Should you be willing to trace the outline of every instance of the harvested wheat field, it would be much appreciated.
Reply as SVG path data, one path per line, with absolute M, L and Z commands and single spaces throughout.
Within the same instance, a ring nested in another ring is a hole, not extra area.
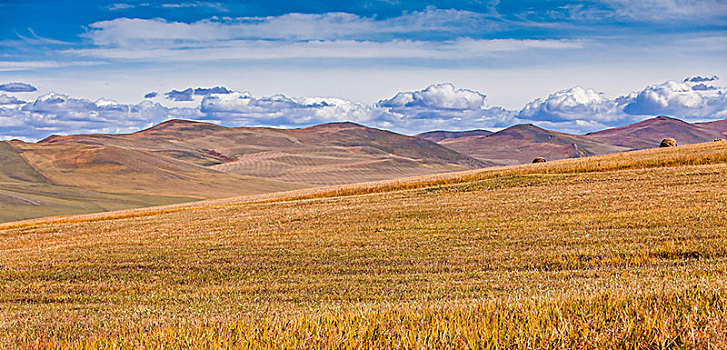
M 0 348 L 120 349 L 260 349 L 376 349 L 645 348 L 727 348 L 727 143 L 709 143 L 519 166 L 488 169 L 371 184 L 288 193 L 263 198 L 249 197 L 163 208 L 0 225 Z

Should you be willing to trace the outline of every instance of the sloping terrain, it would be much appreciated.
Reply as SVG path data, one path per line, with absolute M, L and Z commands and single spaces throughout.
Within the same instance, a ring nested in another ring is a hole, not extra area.
M 723 133 L 727 133 L 727 123 L 720 121 L 710 123 L 694 124 L 687 123 L 675 118 L 661 116 L 633 124 L 624 126 L 586 134 L 589 139 L 631 149 L 643 149 L 657 147 L 664 138 L 670 137 L 676 139 L 679 144 L 690 144 L 711 141 L 714 139 L 723 137 Z
M 103 192 L 120 192 L 164 195 L 169 194 L 201 198 L 217 198 L 235 194 L 239 195 L 261 193 L 303 187 L 268 180 L 228 174 L 195 164 L 133 148 L 127 148 L 111 145 L 93 145 L 71 142 L 58 143 L 34 144 L 23 143 L 15 144 L 21 155 L 51 182 L 58 185 L 73 186 Z
M 581 135 L 562 133 L 544 129 L 531 125 L 518 125 L 490 134 L 476 130 L 465 132 L 437 132 L 421 134 L 418 136 L 432 140 L 444 146 L 481 160 L 502 165 L 528 163 L 536 157 L 543 157 L 550 160 L 573 158 L 657 147 L 663 139 L 668 137 L 675 138 L 679 144 L 691 144 L 711 141 L 720 138 L 727 138 L 727 120 L 690 124 L 674 118 L 660 116 L 633 124 Z
M 711 131 L 717 133 L 718 138 L 727 139 L 727 119 L 722 119 L 724 120 L 719 120 L 710 122 L 700 123 L 695 123 L 694 125 Z
M 41 144 L 70 144 L 99 145 L 153 154 L 156 158 L 181 161 L 195 164 L 220 173 L 241 175 L 268 180 L 275 180 L 308 186 L 343 184 L 482 167 L 488 164 L 463 155 L 429 141 L 350 123 L 331 123 L 303 129 L 243 128 L 231 128 L 205 123 L 180 120 L 171 120 L 146 130 L 126 135 L 77 135 L 44 139 Z
M 386 131 L 368 128 L 352 123 L 331 123 L 303 129 L 286 130 L 285 135 L 295 141 L 293 144 L 271 145 L 265 143 L 266 151 L 245 154 L 233 153 L 233 161 L 211 167 L 217 170 L 317 186 L 352 183 L 483 167 L 489 164 L 460 154 L 429 141 L 413 137 L 404 136 Z
M 724 323 L 727 318 L 727 191 L 727 141 L 438 175 L 372 184 L 193 203 L 184 207 L 160 208 L 0 225 L 0 320 L 0 348 L 136 348 L 284 348 L 355 349 L 378 348 L 440 349 L 445 348 L 723 348 L 727 343 Z
M 459 152 L 487 162 L 506 165 L 529 163 L 536 157 L 544 157 L 549 160 L 563 159 L 620 152 L 627 150 L 626 148 L 592 140 L 583 136 L 573 135 L 543 129 L 530 124 L 525 125 L 516 125 L 489 135 L 479 135 L 445 139 L 439 144 Z
M 727 135 L 727 121 L 690 124 L 668 117 L 658 117 L 640 123 L 585 135 L 573 135 L 546 130 L 530 125 L 517 125 L 495 133 L 482 130 L 467 132 L 434 132 L 412 137 L 350 123 L 330 123 L 302 129 L 232 128 L 192 121 L 171 120 L 133 134 L 52 136 L 38 143 L 0 142 L 0 222 L 51 215 L 62 215 L 185 202 L 196 200 L 275 192 L 315 186 L 339 185 L 456 171 L 490 166 L 529 163 L 537 156 L 552 160 L 622 152 L 630 149 L 656 147 L 663 137 L 674 137 L 681 144 L 712 140 Z
M 117 187 L 112 188 L 107 192 L 101 192 L 75 186 L 69 186 L 56 183 L 42 175 L 21 155 L 23 146 L 33 145 L 15 141 L 13 142 L 0 142 L 0 222 L 47 216 L 65 215 L 133 208 L 146 206 L 170 204 L 192 201 L 196 198 L 173 195 L 155 195 L 151 193 L 120 193 Z M 51 170 L 47 174 L 54 175 Z
M 0 202 L 4 211 L 0 216 L 0 221 L 5 221 L 44 216 L 89 212 L 281 191 L 313 186 L 343 184 L 478 168 L 488 165 L 426 140 L 369 128 L 351 123 L 334 123 L 304 129 L 228 128 L 212 124 L 179 120 L 172 120 L 133 134 L 52 136 L 37 143 L 26 143 L 18 141 L 0 143 L 0 181 L 8 179 L 0 191 Z
M 486 130 L 470 130 L 468 131 L 434 131 L 423 133 L 416 135 L 417 137 L 425 139 L 430 141 L 439 143 L 439 142 L 463 137 L 474 136 L 487 136 L 493 134 L 493 132 Z

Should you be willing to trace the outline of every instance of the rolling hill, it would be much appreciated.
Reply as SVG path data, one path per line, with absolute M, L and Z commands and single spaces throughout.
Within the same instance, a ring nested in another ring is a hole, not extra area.
M 0 222 L 35 217 L 101 211 L 288 190 L 314 186 L 355 183 L 484 167 L 489 164 L 458 153 L 430 141 L 349 123 L 326 124 L 304 129 L 230 128 L 207 123 L 178 120 L 171 120 L 145 130 L 130 134 L 111 135 L 103 134 L 52 136 L 37 143 L 14 141 L 0 143 L 0 181 L 4 181 L 0 195 Z
M 584 135 L 574 135 L 547 130 L 531 125 L 517 125 L 494 133 L 484 130 L 461 132 L 436 131 L 412 137 L 348 122 L 326 124 L 300 129 L 286 129 L 243 127 L 225 127 L 208 123 L 180 120 L 171 120 L 132 134 L 100 134 L 52 136 L 37 143 L 14 141 L 0 143 L 0 222 L 44 216 L 86 213 L 291 190 L 309 187 L 349 184 L 480 168 L 489 166 L 529 163 L 535 156 L 552 160 L 606 154 L 656 146 L 663 137 L 675 137 L 680 144 L 708 141 L 727 135 L 727 121 L 691 124 L 672 118 L 658 117 L 634 124 Z
M 711 141 L 714 139 L 723 137 L 727 132 L 727 125 L 726 120 L 709 123 L 700 123 L 690 124 L 677 119 L 663 116 L 659 116 L 633 124 L 624 126 L 586 134 L 586 136 L 590 139 L 632 149 L 641 149 L 657 147 L 663 138 L 669 137 L 675 138 L 679 144 L 691 144 Z
M 458 138 L 462 137 L 475 136 L 488 136 L 494 133 L 487 130 L 479 130 L 459 131 L 434 131 L 423 133 L 416 135 L 417 137 L 429 140 L 435 142 L 439 142 L 445 140 L 449 140 Z
M 724 323 L 727 318 L 727 191 L 727 141 L 700 144 L 428 176 L 387 181 L 191 203 L 184 205 L 0 224 L 0 320 L 0 348 L 63 349 L 354 349 L 567 348 L 630 349 L 723 347 L 727 342 Z
M 531 125 L 518 125 L 490 134 L 475 130 L 467 132 L 437 132 L 421 134 L 418 136 L 433 140 L 442 145 L 480 160 L 503 165 L 529 163 L 534 157 L 544 157 L 549 160 L 573 158 L 657 147 L 662 139 L 669 137 L 675 138 L 679 144 L 690 144 L 711 141 L 718 138 L 727 138 L 727 120 L 690 124 L 674 118 L 659 116 L 638 123 L 581 135 L 568 134 L 544 129 Z
M 496 164 L 506 165 L 521 164 L 530 162 L 536 157 L 544 157 L 550 160 L 562 159 L 620 152 L 628 150 L 627 148 L 591 140 L 583 136 L 567 134 L 543 129 L 530 124 L 516 125 L 489 135 L 480 135 L 459 137 L 443 139 L 439 144 L 478 159 Z

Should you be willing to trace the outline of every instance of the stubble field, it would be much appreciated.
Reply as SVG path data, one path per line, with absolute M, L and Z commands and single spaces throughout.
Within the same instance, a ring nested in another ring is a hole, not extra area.
M 271 200 L 233 200 L 190 208 L 126 213 L 101 217 L 38 221 L 0 226 L 0 346 L 11 348 L 170 349 L 179 348 L 310 348 L 331 349 L 372 348 L 727 348 L 727 141 L 706 144 L 479 171 L 366 186 L 355 186 L 282 196 Z

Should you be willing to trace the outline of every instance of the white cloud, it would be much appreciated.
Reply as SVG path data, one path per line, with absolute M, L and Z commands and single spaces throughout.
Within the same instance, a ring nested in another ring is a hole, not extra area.
M 0 94 L 0 105 L 16 105 L 23 104 L 26 102 L 24 101 L 20 100 L 13 96 L 9 96 L 5 94 Z
M 279 16 L 208 19 L 190 23 L 168 21 L 164 19 L 121 18 L 93 23 L 84 35 L 93 42 L 94 47 L 64 50 L 66 54 L 104 59 L 170 61 L 188 61 L 254 59 L 313 58 L 434 58 L 443 59 L 485 57 L 498 53 L 528 50 L 558 50 L 583 48 L 587 41 L 566 39 L 521 40 L 517 39 L 478 39 L 467 36 L 486 30 L 495 30 L 503 25 L 502 21 L 493 19 L 490 15 L 466 11 L 429 8 L 422 11 L 406 13 L 398 17 L 381 19 L 345 13 L 306 14 L 292 13 Z M 432 33 L 436 33 L 437 39 L 432 39 Z
M 205 97 L 202 101 L 200 111 L 209 119 L 236 125 L 304 126 L 335 121 L 351 121 L 360 122 L 371 121 L 377 113 L 373 107 L 343 99 L 316 97 L 291 98 L 280 94 L 266 97 L 255 98 L 249 92 L 236 92 L 228 94 L 212 94 Z
M 399 93 L 389 100 L 383 100 L 379 101 L 378 105 L 384 107 L 400 108 L 403 107 L 417 107 L 437 109 L 462 110 L 466 110 L 481 109 L 485 103 L 485 95 L 475 91 L 464 89 L 456 89 L 453 84 L 449 83 L 431 85 L 422 90 L 413 92 L 403 92 Z
M 622 23 L 635 22 L 661 24 L 667 23 L 671 26 L 677 26 L 698 23 L 702 24 L 707 23 L 714 25 L 724 24 L 727 13 L 727 7 L 724 0 L 599 0 L 595 1 L 564 5 L 558 10 L 549 11 L 550 16 L 559 19 L 567 19 L 591 22 L 608 20 Z
M 164 45 L 149 47 L 140 46 L 118 47 L 107 47 L 65 50 L 66 54 L 103 59 L 152 61 L 157 62 L 191 62 L 225 60 L 258 60 L 300 58 L 374 58 L 444 59 L 465 58 L 471 59 L 487 57 L 506 52 L 513 52 L 533 50 L 569 50 L 583 48 L 587 41 L 580 40 L 526 40 L 504 39 L 485 40 L 463 38 L 437 42 L 412 40 L 366 41 L 349 40 L 309 41 L 286 41 L 280 42 L 265 40 L 237 40 L 208 43 Z
M 161 4 L 161 7 L 166 8 L 207 8 L 223 12 L 229 12 L 229 10 L 223 5 L 219 3 L 215 2 L 197 1 L 192 2 L 172 3 L 165 3 Z
M 688 119 L 718 118 L 727 117 L 727 96 L 724 91 L 717 91 L 711 95 L 694 89 L 688 83 L 672 81 L 668 81 L 661 84 L 648 86 L 642 90 L 620 98 L 624 106 L 624 112 L 634 115 L 667 115 L 681 117 Z
M 135 5 L 124 3 L 115 3 L 108 6 L 107 7 L 108 10 L 113 11 L 123 10 L 132 9 L 136 7 Z
M 238 40 L 271 40 L 275 39 L 312 41 L 335 40 L 376 40 L 377 34 L 381 40 L 392 39 L 392 35 L 422 32 L 440 31 L 481 30 L 497 25 L 485 15 L 473 12 L 456 10 L 443 10 L 431 8 L 426 10 L 404 14 L 398 17 L 380 20 L 347 13 L 334 13 L 313 14 L 291 13 L 279 16 L 230 18 L 201 20 L 194 23 L 172 22 L 160 19 L 119 18 L 112 20 L 97 22 L 90 25 L 90 31 L 86 34 L 97 46 L 112 47 L 130 47 L 134 46 L 153 47 L 183 43 L 203 43 Z
M 513 120 L 513 112 L 499 107 L 491 108 L 486 107 L 485 102 L 486 96 L 480 92 L 464 89 L 457 89 L 452 83 L 430 85 L 422 90 L 411 92 L 401 92 L 389 99 L 382 100 L 377 103 L 377 107 L 385 109 L 387 113 L 380 116 L 377 120 L 383 127 L 414 132 L 421 132 L 444 128 L 460 130 L 474 128 L 488 128 L 505 126 Z
M 700 82 L 707 78 L 698 78 L 684 82 L 668 81 L 660 84 L 648 86 L 641 90 L 611 99 L 591 89 L 576 87 L 554 93 L 545 98 L 539 98 L 530 102 L 517 114 L 518 122 L 533 122 L 543 127 L 572 132 L 586 132 L 625 124 L 660 115 L 666 115 L 690 121 L 701 121 L 727 118 L 727 93 L 719 88 L 713 87 L 706 89 L 700 87 Z M 710 77 L 709 81 L 717 80 L 717 77 Z
M 98 65 L 98 62 L 76 60 L 74 61 L 62 61 L 64 62 L 56 61 L 0 61 L 0 72 L 26 71 L 53 68 L 77 66 L 87 66 Z
M 556 92 L 545 98 L 539 98 L 526 104 L 524 108 L 517 114 L 519 118 L 529 120 L 559 122 L 570 121 L 593 122 L 604 123 L 601 125 L 606 125 L 623 119 L 623 114 L 616 102 L 605 97 L 600 93 L 592 89 L 588 89 L 580 87 L 574 87 L 569 89 Z
M 253 126 L 300 127 L 339 121 L 349 121 L 409 134 L 435 130 L 499 129 L 520 123 L 532 123 L 542 127 L 566 132 L 581 133 L 629 123 L 658 115 L 667 115 L 691 121 L 713 120 L 727 117 L 727 93 L 722 90 L 695 91 L 692 87 L 702 83 L 666 81 L 626 95 L 611 99 L 592 89 L 576 87 L 533 100 L 517 111 L 487 105 L 485 94 L 474 90 L 460 89 L 449 83 L 431 85 L 421 90 L 398 93 L 373 105 L 338 98 L 322 97 L 291 97 L 279 94 L 257 97 L 248 92 L 232 91 L 222 87 L 192 89 L 190 93 L 205 97 L 190 102 L 184 108 L 171 108 L 147 99 L 137 104 L 122 104 L 106 99 L 91 100 L 55 93 L 46 94 L 26 103 L 12 96 L 0 95 L 0 134 L 25 139 L 40 139 L 52 134 L 107 133 L 133 132 L 171 118 L 179 118 L 212 122 L 228 126 Z
M 664 21 L 677 20 L 683 22 L 696 22 L 706 20 L 711 20 L 711 23 L 716 24 L 720 22 L 724 23 L 725 16 L 727 16 L 727 6 L 723 0 L 603 0 L 601 1 L 613 10 L 615 15 L 622 18 L 627 18 L 636 21 Z
M 83 99 L 72 98 L 62 94 L 50 93 L 41 96 L 33 101 L 10 108 L 6 106 L 0 107 L 0 133 L 26 139 L 39 139 L 54 134 L 97 133 L 111 133 L 132 132 L 167 119 L 171 111 L 161 105 L 147 101 L 134 105 L 118 104 L 114 101 L 103 99 L 94 101 Z

